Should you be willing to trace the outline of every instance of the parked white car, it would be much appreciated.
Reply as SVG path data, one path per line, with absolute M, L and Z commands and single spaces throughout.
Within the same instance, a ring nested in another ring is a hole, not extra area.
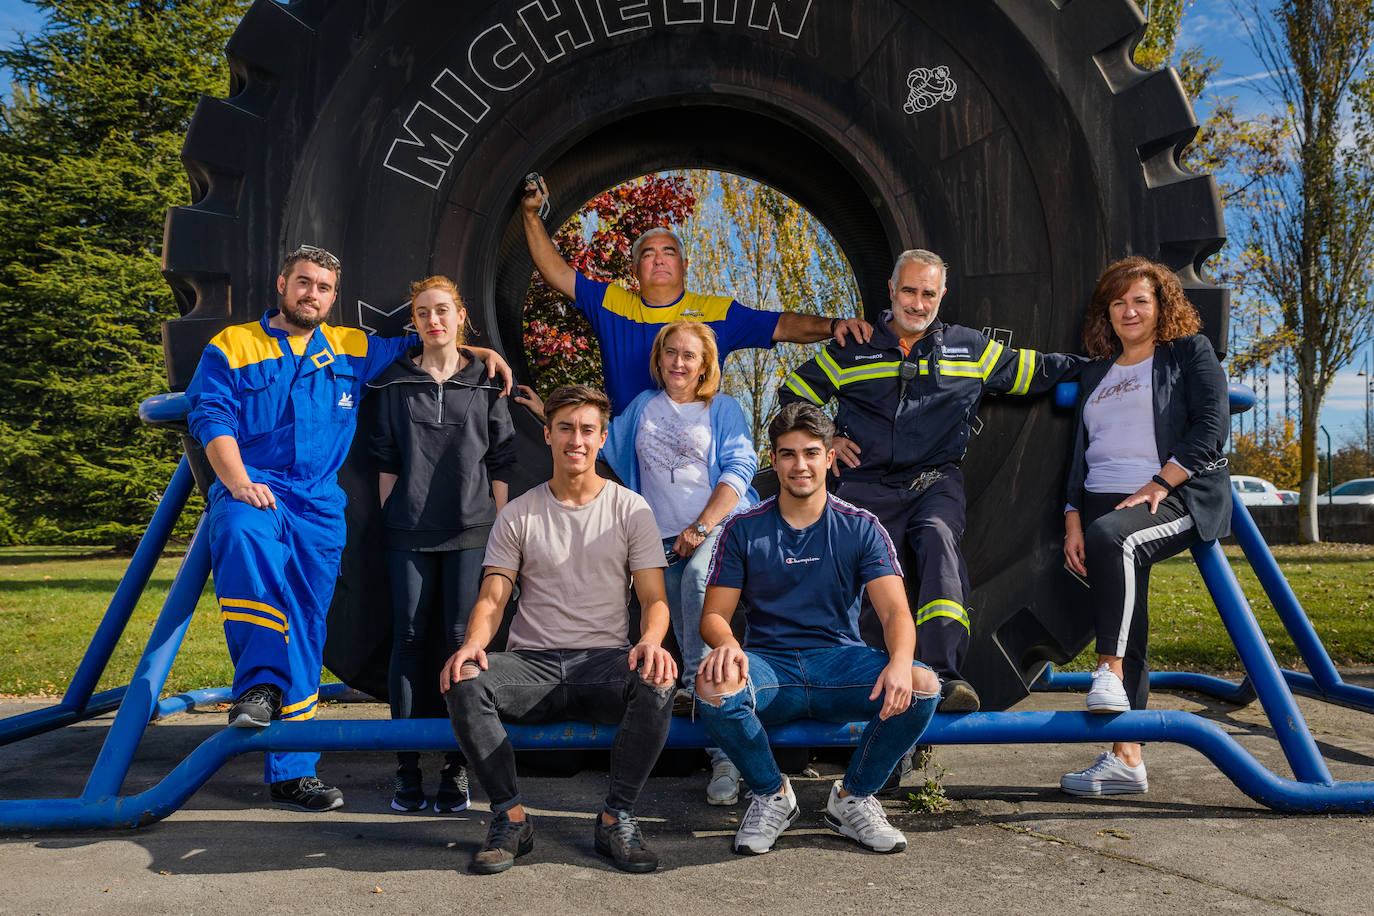
M 1281 489 L 1277 491 L 1284 505 L 1298 505 L 1300 501 L 1300 495 L 1297 491 Z
M 1374 478 L 1358 478 L 1341 484 L 1332 489 L 1329 494 L 1324 493 L 1319 495 L 1318 500 L 1319 505 L 1328 502 L 1335 504 L 1374 504 Z
M 1243 504 L 1249 506 L 1275 506 L 1283 504 L 1283 500 L 1274 484 L 1262 478 L 1242 475 L 1231 475 L 1231 486 L 1239 495 Z

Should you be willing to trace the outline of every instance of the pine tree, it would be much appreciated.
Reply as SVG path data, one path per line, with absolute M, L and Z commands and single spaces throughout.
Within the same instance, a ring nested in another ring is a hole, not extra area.
M 0 54 L 0 62 L 15 76 L 9 100 L 0 105 L 0 282 L 0 338 L 6 346 L 5 371 L 0 377 L 0 542 L 128 543 L 140 534 L 181 453 L 175 437 L 140 426 L 136 411 L 140 400 L 166 390 L 159 324 L 177 314 L 172 296 L 159 274 L 163 219 L 168 207 L 189 202 L 189 182 L 178 157 L 187 124 L 201 93 L 223 94 L 229 76 L 222 50 L 247 0 L 34 0 L 46 18 L 43 28 Z

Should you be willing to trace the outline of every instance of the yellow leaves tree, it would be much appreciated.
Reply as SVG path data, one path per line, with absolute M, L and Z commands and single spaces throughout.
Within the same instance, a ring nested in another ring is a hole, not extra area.
M 860 300 L 851 269 L 832 237 L 808 211 L 773 187 L 731 173 L 690 170 L 687 180 L 698 192 L 698 210 L 685 227 L 690 267 L 689 287 L 699 292 L 731 296 L 749 307 L 842 317 L 860 315 Z M 812 347 L 781 343 L 771 350 L 752 349 L 735 352 L 726 363 L 723 390 L 738 400 L 749 417 L 755 444 L 761 452 L 766 450 L 766 424 L 775 409 L 776 390 L 788 372 L 811 356 Z

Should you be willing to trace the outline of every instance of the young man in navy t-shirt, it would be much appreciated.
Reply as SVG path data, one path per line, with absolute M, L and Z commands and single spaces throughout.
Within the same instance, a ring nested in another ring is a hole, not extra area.
M 754 795 L 733 844 L 737 853 L 764 854 L 798 815 L 797 799 L 771 753 L 764 727 L 805 717 L 840 722 L 870 718 L 843 779 L 834 782 L 826 808 L 826 825 L 876 852 L 905 850 L 906 838 L 888 822 L 874 795 L 899 761 L 917 743 L 935 711 L 941 686 L 933 670 L 914 660 L 915 632 L 893 543 L 874 515 L 827 494 L 825 476 L 834 459 L 832 420 L 812 404 L 798 403 L 786 406 L 769 425 L 770 453 L 780 484 L 779 495 L 727 520 L 712 557 L 701 627 L 704 640 L 713 649 L 698 670 L 696 690 L 703 721 L 714 742 L 728 753 Z M 861 594 L 865 588 L 882 623 L 887 651 L 866 646 L 857 628 Z M 747 651 L 734 638 L 729 622 L 737 606 L 745 608 Z

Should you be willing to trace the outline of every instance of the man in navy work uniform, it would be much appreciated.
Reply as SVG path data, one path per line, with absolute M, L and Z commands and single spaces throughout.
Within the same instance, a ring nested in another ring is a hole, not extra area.
M 970 587 L 962 547 L 966 507 L 961 467 L 980 401 L 986 392 L 1026 395 L 1046 391 L 1059 382 L 1076 377 L 1085 360 L 1081 357 L 1009 348 L 972 329 L 939 321 L 938 310 L 946 289 L 947 264 L 931 251 L 912 249 L 898 256 L 889 284 L 891 309 L 883 313 L 870 340 L 842 348 L 830 346 L 788 376 L 778 393 L 781 405 L 803 401 L 821 405 L 838 397 L 836 449 L 841 498 L 874 512 L 897 544 L 910 548 L 918 592 L 916 612 L 918 657 L 943 679 L 941 712 L 967 712 L 979 709 L 978 693 L 960 674 L 971 636 L 967 604 Z M 865 613 L 864 636 L 875 644 L 876 622 Z
M 754 796 L 733 843 L 736 853 L 765 854 L 798 815 L 797 799 L 771 753 L 764 726 L 806 717 L 835 722 L 869 719 L 843 779 L 833 783 L 826 807 L 825 822 L 833 830 L 876 852 L 891 853 L 905 850 L 906 838 L 891 826 L 875 796 L 902 756 L 910 753 L 932 718 L 940 693 L 936 673 L 913 659 L 916 636 L 893 543 L 874 515 L 826 493 L 825 478 L 834 458 L 832 421 L 819 408 L 803 403 L 786 406 L 769 425 L 770 453 L 781 487 L 778 495 L 728 520 L 713 554 L 701 627 L 703 638 L 713 649 L 699 668 L 696 688 L 702 719 L 712 738 L 738 767 Z M 860 592 L 866 589 L 882 626 L 886 651 L 866 645 L 859 634 Z M 735 639 L 729 622 L 737 606 L 744 608 L 747 631 L 744 649 Z
M 336 479 L 354 436 L 358 402 L 369 382 L 416 341 L 414 337 L 376 338 L 356 329 L 333 327 L 324 323 L 335 300 L 341 266 L 334 254 L 306 245 L 287 255 L 277 280 L 278 308 L 268 310 L 259 321 L 226 328 L 208 343 L 188 390 L 190 431 L 203 446 L 217 479 L 207 494 L 207 523 L 216 595 L 235 672 L 231 727 L 266 727 L 273 718 L 301 722 L 315 716 L 329 609 L 345 540 L 345 496 Z M 342 793 L 315 777 L 318 753 L 269 753 L 264 771 L 273 802 L 311 811 L 327 811 L 343 805 Z M 484 350 L 478 357 L 499 368 L 509 386 L 509 369 L 500 357 Z
M 631 254 L 639 290 L 636 294 L 619 285 L 591 280 L 575 271 L 562 257 L 537 214 L 545 198 L 534 181 L 526 184 L 522 218 L 527 244 L 537 270 L 547 284 L 573 300 L 576 307 L 586 316 L 599 340 L 605 389 L 611 400 L 613 415 L 619 415 L 636 395 L 655 386 L 649 369 L 652 344 L 662 326 L 682 319 L 707 323 L 716 335 L 721 362 L 735 349 L 772 347 L 776 342 L 811 343 L 831 337 L 841 346 L 850 333 L 858 340 L 867 340 L 873 327 L 861 318 L 844 319 L 751 309 L 727 296 L 705 296 L 685 290 L 687 261 L 679 235 L 663 226 L 646 231 L 633 244 Z

